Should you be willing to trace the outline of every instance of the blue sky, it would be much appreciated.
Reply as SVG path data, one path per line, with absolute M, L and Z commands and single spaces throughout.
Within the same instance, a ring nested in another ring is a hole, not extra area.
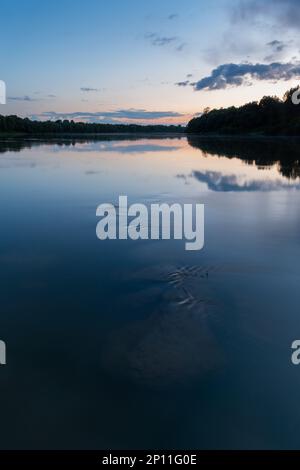
M 260 98 L 266 94 L 282 96 L 287 89 L 298 84 L 300 78 L 299 49 L 300 0 L 200 0 L 172 1 L 102 0 L 1 0 L 0 61 L 0 78 L 6 82 L 8 102 L 0 108 L 1 114 L 16 114 L 41 119 L 71 118 L 78 120 L 101 122 L 184 123 L 192 116 L 207 107 L 237 105 Z

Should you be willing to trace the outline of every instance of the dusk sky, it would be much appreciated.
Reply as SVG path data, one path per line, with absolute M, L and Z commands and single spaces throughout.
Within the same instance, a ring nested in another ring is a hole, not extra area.
M 300 78 L 300 47 L 299 38 L 300 0 L 185 0 L 153 0 L 149 3 L 138 0 L 113 0 L 106 2 L 99 0 L 65 0 L 46 2 L 35 0 L 1 0 L 1 77 L 7 84 L 7 105 L 1 105 L 0 114 L 16 114 L 37 119 L 72 119 L 88 122 L 185 123 L 194 115 L 207 107 L 225 107 L 259 99 L 266 94 L 282 96 L 287 89 L 297 85 Z

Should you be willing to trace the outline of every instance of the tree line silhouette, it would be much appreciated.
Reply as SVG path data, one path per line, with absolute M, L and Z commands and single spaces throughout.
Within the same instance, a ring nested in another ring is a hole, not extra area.
M 167 125 L 147 125 L 125 124 L 110 124 L 92 123 L 76 122 L 72 120 L 40 121 L 31 120 L 28 118 L 22 118 L 15 115 L 4 116 L 0 114 L 0 133 L 36 134 L 88 134 L 111 133 L 180 133 L 184 131 L 183 126 Z
M 186 130 L 189 133 L 206 134 L 250 134 L 300 136 L 300 105 L 293 104 L 292 97 L 297 88 L 293 88 L 285 93 L 283 99 L 272 96 L 265 96 L 258 102 L 254 102 L 248 103 L 240 107 L 233 107 L 209 110 L 207 108 L 202 115 L 191 120 L 188 124 Z

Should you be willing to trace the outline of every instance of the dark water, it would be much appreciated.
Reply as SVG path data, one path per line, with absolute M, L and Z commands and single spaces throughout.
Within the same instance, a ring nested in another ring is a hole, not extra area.
M 161 448 L 235 449 L 264 448 L 300 448 L 300 367 L 291 365 L 291 342 L 300 337 L 300 187 L 299 144 L 289 141 L 217 141 L 180 138 L 110 138 L 94 141 L 2 141 L 0 145 L 0 269 L 1 283 L 0 337 L 7 343 L 7 365 L 0 368 L 1 415 L 0 448 Z M 196 202 L 205 204 L 205 248 L 198 252 L 185 252 L 184 241 L 100 241 L 96 238 L 96 207 L 103 202 L 117 203 L 119 194 L 127 194 L 130 202 Z

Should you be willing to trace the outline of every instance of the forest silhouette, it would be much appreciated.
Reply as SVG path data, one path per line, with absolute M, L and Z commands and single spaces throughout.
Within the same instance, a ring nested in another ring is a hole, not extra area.
M 275 135 L 300 136 L 300 105 L 295 105 L 291 99 L 297 87 L 286 92 L 283 99 L 273 96 L 265 96 L 258 102 L 251 102 L 239 107 L 233 107 L 209 110 L 211 109 L 206 109 L 202 115 L 191 120 L 188 124 L 186 129 L 187 133 L 204 134 L 229 134 L 227 135 L 242 134 Z

